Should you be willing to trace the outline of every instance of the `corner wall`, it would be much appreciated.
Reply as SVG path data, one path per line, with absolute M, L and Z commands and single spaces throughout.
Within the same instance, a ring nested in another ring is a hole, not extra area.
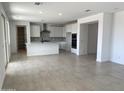
M 114 62 L 121 64 L 123 64 L 124 66 L 124 11 L 119 12 L 115 13 L 114 12 L 113 19 L 113 27 L 112 34 L 111 43 L 112 41 L 111 48 L 111 61 Z
M 111 53 L 109 52 L 111 52 L 110 47 L 111 49 L 111 41 L 110 41 L 112 37 L 111 32 L 112 34 L 112 26 L 113 22 L 112 24 L 113 16 L 113 14 L 109 13 L 105 13 L 103 19 L 103 30 L 102 43 L 102 58 L 101 56 L 102 61 L 110 61 L 110 57 Z
M 22 26 L 20 25 L 25 26 L 26 26 L 27 38 L 27 43 L 30 43 L 30 22 L 18 21 L 10 21 L 10 39 L 11 45 L 10 43 L 11 47 L 11 53 L 17 53 L 17 32 L 16 27 L 18 26 Z
M 79 55 L 86 55 L 87 54 L 87 48 L 89 47 L 87 45 L 88 45 L 88 24 L 80 24 L 80 44 L 79 44 L 79 48 L 78 49 L 79 49 Z M 79 38 L 77 37 L 77 38 Z M 77 46 L 78 47 L 78 46 Z M 80 48 L 80 49 L 79 48 Z

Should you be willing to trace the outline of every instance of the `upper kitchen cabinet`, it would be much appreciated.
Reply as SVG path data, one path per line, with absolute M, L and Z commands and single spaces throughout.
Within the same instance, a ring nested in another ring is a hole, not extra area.
M 54 37 L 54 32 L 55 28 L 52 26 L 48 25 L 47 28 L 50 32 L 50 37 Z
M 66 37 L 66 29 L 67 28 L 63 27 L 63 37 Z
M 66 32 L 77 33 L 77 23 L 73 23 L 65 25 L 65 30 Z
M 48 29 L 50 32 L 50 37 L 65 37 L 64 34 L 64 27 L 54 26 L 50 26 L 49 24 Z
M 71 24 L 72 28 L 71 26 L 72 31 L 70 32 L 75 33 L 77 33 L 77 23 L 75 23 Z
M 65 28 L 66 32 L 71 32 L 72 31 L 72 27 L 71 24 L 67 24 L 66 26 L 65 24 Z
M 40 25 L 31 24 L 31 28 L 30 30 L 31 32 L 30 31 L 31 37 L 40 37 Z
M 63 27 L 56 27 L 56 29 L 54 35 L 57 37 L 63 37 Z

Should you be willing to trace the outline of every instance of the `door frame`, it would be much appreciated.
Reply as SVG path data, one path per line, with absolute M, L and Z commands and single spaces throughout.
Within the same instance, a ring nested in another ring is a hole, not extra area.
M 85 47 L 82 48 L 82 46 L 86 45 L 82 43 L 86 42 L 84 40 L 84 39 L 81 34 L 83 31 L 80 31 L 82 30 L 80 29 L 85 30 L 86 27 L 84 26 L 82 29 L 81 26 L 83 23 L 84 25 L 90 22 L 98 21 L 98 31 L 97 46 L 97 54 L 96 61 L 99 62 L 105 62 L 110 60 L 110 45 L 111 41 L 110 43 L 111 30 L 112 14 L 110 13 L 100 13 L 95 15 L 94 15 L 83 18 L 78 19 L 78 25 L 77 40 L 77 55 L 83 55 L 84 53 Z M 109 24 L 106 24 L 107 23 Z
M 26 26 L 24 25 L 16 25 L 16 42 L 17 52 L 18 54 L 18 27 L 24 27 L 25 29 L 24 33 L 27 34 L 26 30 Z M 26 44 L 26 39 L 28 38 L 25 38 L 25 42 Z M 25 36 L 27 37 L 26 34 Z
M 10 39 L 9 35 L 10 37 L 9 30 L 9 23 L 6 19 L 6 18 L 2 13 L 2 15 L 4 22 L 4 37 L 5 41 L 4 42 L 5 46 L 5 50 L 6 60 L 6 65 L 9 63 L 10 59 L 10 47 L 9 49 L 10 45 Z
M 3 28 L 2 26 L 3 32 L 2 31 L 3 34 L 3 41 L 2 39 L 3 43 L 3 46 L 2 44 L 4 55 L 3 53 L 4 57 L 4 62 L 5 60 L 4 64 L 6 69 L 8 63 L 7 60 L 8 60 L 7 57 L 7 48 L 6 44 L 7 46 L 6 42 L 7 44 L 6 40 L 6 36 L 5 23 L 5 18 L 3 14 L 1 12 L 1 15 L 0 15 L 3 22 L 2 21 L 3 25 L 2 24 Z
M 2 13 L 1 15 L 3 19 L 3 27 L 4 33 L 3 31 L 4 35 L 4 45 L 5 57 L 5 62 L 6 60 L 5 64 L 6 62 L 5 66 L 7 67 L 8 61 L 8 57 L 7 44 L 7 35 L 6 24 L 6 20 L 4 15 Z

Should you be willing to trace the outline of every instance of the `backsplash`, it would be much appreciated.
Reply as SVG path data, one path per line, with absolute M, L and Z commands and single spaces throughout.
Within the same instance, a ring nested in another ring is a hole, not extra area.
M 50 37 L 50 42 L 58 42 L 65 41 L 67 39 L 64 37 Z M 31 42 L 41 42 L 41 38 L 39 37 L 31 37 Z
M 41 42 L 41 38 L 39 37 L 31 37 L 31 42 Z
M 50 37 L 50 41 L 53 42 L 65 41 L 67 39 L 64 37 Z

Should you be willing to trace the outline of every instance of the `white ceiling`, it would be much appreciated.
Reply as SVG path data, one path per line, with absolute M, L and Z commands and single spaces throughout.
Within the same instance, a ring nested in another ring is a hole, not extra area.
M 76 2 L 78 3 L 74 2 L 44 2 L 40 5 L 38 6 L 34 5 L 34 2 L 17 2 L 7 2 L 3 3 L 3 7 L 4 6 L 7 13 L 10 19 L 15 20 L 21 20 L 35 22 L 42 22 L 40 21 L 47 23 L 60 23 L 60 24 L 75 20 L 79 18 L 93 14 L 95 14 L 101 12 L 111 12 L 111 13 L 119 11 L 124 10 L 124 3 L 122 2 L 117 3 L 116 1 L 115 3 L 109 2 L 111 3 L 107 2 L 108 3 L 102 2 L 99 3 L 95 2 Z M 86 12 L 84 11 L 88 9 L 93 10 L 89 12 Z M 59 17 L 58 13 L 62 13 L 61 17 L 60 15 Z M 42 14 L 40 14 L 40 11 L 42 11 Z

